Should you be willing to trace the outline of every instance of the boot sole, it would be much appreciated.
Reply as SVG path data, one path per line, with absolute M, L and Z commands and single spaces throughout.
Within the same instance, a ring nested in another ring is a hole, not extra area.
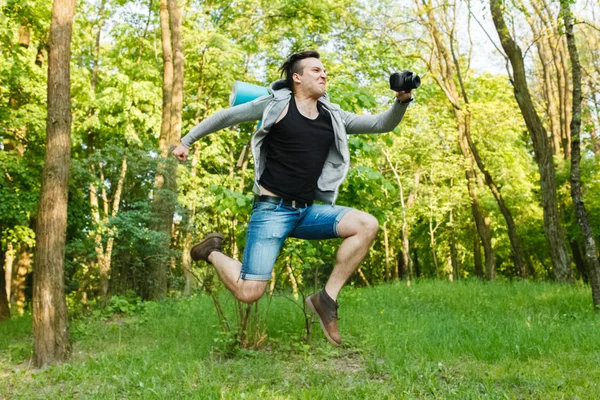
M 211 239 L 215 238 L 219 238 L 224 241 L 224 235 L 220 233 L 211 233 L 207 235 L 203 241 L 193 246 L 191 250 L 190 249 L 190 254 L 191 258 L 195 261 L 199 261 L 204 259 L 201 258 L 194 258 L 193 254 L 195 249 L 201 246 L 206 242 Z
M 329 342 L 333 345 L 337 347 L 338 347 L 342 344 L 334 341 L 330 336 L 327 331 L 319 314 L 316 310 L 310 298 L 310 297 L 305 300 L 305 302 L 311 310 L 312 312 L 316 314 L 319 320 L 322 330 L 326 337 Z

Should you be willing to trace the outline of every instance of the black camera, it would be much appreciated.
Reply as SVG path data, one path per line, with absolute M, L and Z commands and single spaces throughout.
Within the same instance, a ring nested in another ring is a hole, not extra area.
M 417 74 L 409 70 L 405 70 L 398 73 L 398 72 L 391 74 L 389 81 L 391 89 L 397 92 L 401 91 L 408 92 L 419 87 L 420 85 L 420 78 Z

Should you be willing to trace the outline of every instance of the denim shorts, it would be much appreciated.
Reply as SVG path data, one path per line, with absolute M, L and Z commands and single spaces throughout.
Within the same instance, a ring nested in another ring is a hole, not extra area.
M 337 228 L 340 221 L 344 215 L 353 209 L 347 207 L 330 205 L 314 204 L 305 208 L 295 208 L 267 202 L 254 202 L 250 221 L 248 225 L 240 279 L 248 280 L 265 281 L 270 279 L 275 261 L 284 242 L 289 237 L 310 240 L 318 240 L 336 238 L 340 237 Z

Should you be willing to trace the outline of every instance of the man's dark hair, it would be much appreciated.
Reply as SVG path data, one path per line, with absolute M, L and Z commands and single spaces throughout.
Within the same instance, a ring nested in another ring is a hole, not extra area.
M 293 81 L 292 77 L 294 73 L 303 74 L 303 68 L 301 68 L 300 61 L 307 58 L 313 58 L 320 59 L 320 55 L 317 51 L 311 50 L 301 52 L 292 54 L 287 59 L 279 69 L 283 77 L 285 74 L 285 79 L 290 89 L 293 90 Z

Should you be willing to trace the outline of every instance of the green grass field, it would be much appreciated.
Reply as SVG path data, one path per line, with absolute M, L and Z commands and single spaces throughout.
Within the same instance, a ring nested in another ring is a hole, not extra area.
M 260 350 L 241 350 L 231 355 L 225 354 L 215 309 L 210 298 L 206 296 L 152 303 L 133 316 L 73 321 L 71 328 L 74 344 L 73 359 L 67 363 L 42 370 L 31 369 L 32 338 L 30 317 L 15 318 L 7 323 L 0 323 L 0 398 L 21 399 L 79 398 L 84 399 L 168 399 L 172 398 L 283 399 L 411 398 L 462 399 L 484 398 L 501 399 L 600 399 L 600 316 L 592 313 L 590 288 L 539 283 L 486 283 L 471 281 L 457 283 L 426 281 L 408 287 L 403 283 L 364 289 L 346 288 L 340 299 L 340 328 L 344 341 L 342 348 L 334 348 L 327 344 L 318 325 L 310 346 L 304 343 L 303 315 L 299 308 L 281 296 L 275 296 L 269 313 L 268 338 Z

